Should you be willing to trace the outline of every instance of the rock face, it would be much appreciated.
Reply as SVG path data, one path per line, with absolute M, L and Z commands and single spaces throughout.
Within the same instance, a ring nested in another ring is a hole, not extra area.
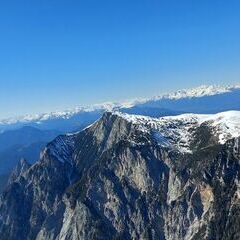
M 106 239 L 146 239 L 187 240 L 191 239 L 228 240 L 240 239 L 240 178 L 239 174 L 240 160 L 240 138 L 229 134 L 223 139 L 221 129 L 212 119 L 200 122 L 196 118 L 159 120 L 137 117 L 115 113 L 105 113 L 101 119 L 79 133 L 58 137 L 45 148 L 36 164 L 29 166 L 23 161 L 20 165 L 2 196 L 0 204 L 0 235 L 2 240 L 10 240 L 35 239 L 39 240 Z M 183 136 L 188 136 L 186 141 Z

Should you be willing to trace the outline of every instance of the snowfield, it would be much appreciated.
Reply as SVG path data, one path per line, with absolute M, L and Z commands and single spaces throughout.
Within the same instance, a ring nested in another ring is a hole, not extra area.
M 160 119 L 136 115 L 129 115 L 124 113 L 116 112 L 113 113 L 123 118 L 137 126 L 140 130 L 146 132 L 153 133 L 156 139 L 160 144 L 164 146 L 168 145 L 174 145 L 178 149 L 183 152 L 191 152 L 190 147 L 190 143 L 193 138 L 192 136 L 193 130 L 202 125 L 205 124 L 211 128 L 213 132 L 218 138 L 219 144 L 224 144 L 227 140 L 238 137 L 240 136 L 240 111 L 229 111 L 216 114 L 184 114 L 176 116 L 170 116 L 164 117 L 158 118 Z

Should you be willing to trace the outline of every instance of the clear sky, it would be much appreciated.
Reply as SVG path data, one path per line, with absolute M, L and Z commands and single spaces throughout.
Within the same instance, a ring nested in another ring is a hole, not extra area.
M 130 0 L 24 0 L 0 1 L 0 118 L 28 113 L 45 112 L 107 101 L 129 99 L 137 97 L 146 97 L 181 88 L 197 86 L 203 84 L 229 84 L 239 82 L 240 70 L 240 0 L 234 0 Z

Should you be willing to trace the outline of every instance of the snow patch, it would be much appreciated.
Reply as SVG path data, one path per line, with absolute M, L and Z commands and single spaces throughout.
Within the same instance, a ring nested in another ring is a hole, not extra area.
M 76 134 L 72 134 L 74 135 L 62 135 L 57 137 L 54 141 L 47 145 L 46 149 L 48 149 L 49 150 L 51 155 L 55 157 L 55 159 L 56 159 L 62 163 L 63 163 L 67 162 L 71 164 L 72 158 L 72 153 L 75 143 L 75 138 Z

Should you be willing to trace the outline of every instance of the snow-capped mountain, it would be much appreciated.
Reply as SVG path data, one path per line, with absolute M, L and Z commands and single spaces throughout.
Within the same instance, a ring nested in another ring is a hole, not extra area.
M 138 105 L 137 107 L 142 109 L 149 108 L 155 108 L 159 109 L 161 108 L 170 110 L 178 112 L 189 113 L 209 114 L 221 112 L 231 110 L 240 110 L 240 88 L 237 84 L 236 86 L 223 87 L 213 86 L 202 86 L 194 89 L 186 90 L 182 90 L 174 93 L 153 98 L 143 103 Z M 155 117 L 159 115 L 157 115 L 151 115 Z
M 183 98 L 192 98 L 217 95 L 220 94 L 231 92 L 237 89 L 240 89 L 240 85 L 225 86 L 211 85 L 203 85 L 198 87 L 190 89 L 185 89 L 181 90 L 171 93 L 158 96 L 154 97 L 153 100 L 159 100 L 164 98 L 167 99 L 173 99 L 175 100 Z
M 211 115 L 204 115 L 186 114 L 174 117 L 164 117 L 157 119 L 141 116 L 137 116 L 116 112 L 106 112 L 100 119 L 90 126 L 79 132 L 60 136 L 46 146 L 38 161 L 31 166 L 25 161 L 20 161 L 18 165 L 12 174 L 8 185 L 2 195 L 0 203 L 0 233 L 1 239 L 12 239 L 17 240 L 27 239 L 46 240 L 87 239 L 107 240 L 114 239 L 164 239 L 168 240 L 211 239 L 239 240 L 239 210 L 240 136 L 239 125 L 240 111 L 232 111 Z M 183 138 L 185 145 L 180 144 Z
M 240 86 L 234 86 L 225 87 L 217 86 L 202 86 L 188 90 L 183 90 L 149 99 L 139 99 L 131 101 L 127 101 L 122 103 L 108 103 L 86 107 L 79 107 L 75 109 L 60 112 L 56 112 L 31 116 L 26 116 L 15 119 L 11 119 L 0 121 L 0 139 L 2 143 L 0 147 L 0 179 L 2 174 L 8 174 L 12 167 L 15 166 L 21 157 L 25 157 L 30 161 L 35 161 L 41 150 L 45 145 L 47 141 L 35 140 L 40 138 L 47 132 L 66 133 L 80 131 L 100 118 L 105 111 L 117 111 L 130 114 L 148 116 L 157 118 L 167 116 L 176 116 L 186 113 L 209 114 L 232 110 L 240 110 Z M 178 128 L 170 130 L 170 126 L 168 126 L 168 131 L 165 137 L 165 144 L 171 142 L 171 133 L 179 137 L 175 146 L 180 146 L 185 151 L 189 151 L 189 140 L 192 136 L 184 126 L 184 122 L 181 118 L 187 115 L 181 115 L 180 118 L 176 117 L 178 124 Z M 200 120 L 196 119 L 196 114 L 192 119 L 187 118 L 198 125 Z M 22 137 L 18 137 L 17 142 L 15 131 L 20 132 Z M 161 120 L 167 126 L 168 117 Z M 36 130 L 26 134 L 26 129 L 36 129 Z M 164 137 L 156 134 L 154 137 L 162 139 Z M 48 140 L 52 139 L 53 135 L 49 134 Z M 5 146 L 9 147 L 6 149 L 1 149 Z M 25 126 L 34 128 L 25 128 Z
M 172 93 L 166 94 L 148 99 L 140 99 L 118 103 L 107 103 L 84 107 L 78 107 L 74 109 L 65 111 L 33 115 L 29 115 L 17 118 L 6 119 L 0 121 L 0 130 L 15 128 L 25 126 L 23 125 L 34 126 L 41 129 L 55 129 L 63 131 L 70 131 L 83 128 L 100 117 L 103 112 L 117 110 L 131 114 L 138 114 L 148 116 L 156 117 L 172 115 L 177 115 L 183 113 L 215 113 L 230 110 L 240 110 L 240 85 L 222 87 L 224 86 L 204 86 L 206 85 L 187 90 L 182 90 Z

